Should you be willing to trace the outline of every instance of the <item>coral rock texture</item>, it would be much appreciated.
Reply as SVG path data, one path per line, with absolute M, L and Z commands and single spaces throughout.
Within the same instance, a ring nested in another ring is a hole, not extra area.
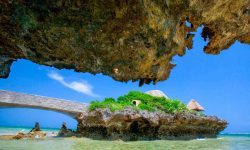
M 204 48 L 205 52 L 211 54 L 218 54 L 222 50 L 227 48 L 237 40 L 243 43 L 250 43 L 250 0 L 160 0 L 156 1 L 150 0 L 107 0 L 103 1 L 99 0 L 92 1 L 88 0 L 0 0 L 0 78 L 7 78 L 9 74 L 12 62 L 19 59 L 27 59 L 39 64 L 56 67 L 60 69 L 64 68 L 69 69 L 73 69 L 79 72 L 102 73 L 110 76 L 117 80 L 126 82 L 130 80 L 135 81 L 140 80 L 140 86 L 145 83 L 156 82 L 167 79 L 171 70 L 175 65 L 171 63 L 172 58 L 177 55 L 181 56 L 185 54 L 186 48 L 191 49 L 193 34 L 199 26 L 203 25 L 202 37 L 209 42 Z M 186 25 L 187 21 L 191 25 Z
M 200 138 L 207 138 L 216 137 L 218 133 L 226 128 L 228 124 L 227 122 L 216 117 L 208 116 L 200 116 L 194 113 L 187 112 L 183 112 L 174 114 L 161 112 L 151 112 L 139 110 L 135 110 L 128 108 L 120 111 L 112 112 L 108 109 L 99 109 L 92 111 L 77 118 L 78 122 L 77 132 L 79 136 L 82 136 L 95 139 L 104 139 L 117 140 L 119 139 L 127 141 L 136 140 L 144 140 L 167 139 L 184 139 L 186 140 Z

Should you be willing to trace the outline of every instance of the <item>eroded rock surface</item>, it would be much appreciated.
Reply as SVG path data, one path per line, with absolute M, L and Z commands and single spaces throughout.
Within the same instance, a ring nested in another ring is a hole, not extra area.
M 59 129 L 61 130 L 59 131 L 57 136 L 60 137 L 70 137 L 75 136 L 75 132 L 72 130 L 67 128 L 67 125 L 65 121 L 62 125 L 63 126 Z
M 175 114 L 170 114 L 162 112 L 157 112 L 139 111 L 128 108 L 120 111 L 112 112 L 108 109 L 103 110 L 99 109 L 92 111 L 87 114 L 82 115 L 78 117 L 78 124 L 77 131 L 78 135 L 94 139 L 117 140 L 119 139 L 127 141 L 132 140 L 144 140 L 167 139 L 185 139 L 206 138 L 215 137 L 221 131 L 225 129 L 228 123 L 227 122 L 216 117 L 208 116 L 201 116 L 194 113 L 186 112 L 179 113 Z
M 243 43 L 250 43 L 250 0 L 161 0 L 157 1 L 149 0 L 107 0 L 103 1 L 73 0 L 0 0 L 0 78 L 7 78 L 9 74 L 12 62 L 22 58 L 30 60 L 36 63 L 60 68 L 73 69 L 79 72 L 102 73 L 110 76 L 119 81 L 140 80 L 140 85 L 147 83 L 160 81 L 168 78 L 170 71 L 175 65 L 171 63 L 173 56 L 177 55 L 181 56 L 185 54 L 185 48 L 192 49 L 192 43 L 193 33 L 199 26 L 204 25 L 202 35 L 205 40 L 209 40 L 208 44 L 204 49 L 205 52 L 211 54 L 219 54 L 221 50 L 226 49 L 237 40 Z M 191 22 L 190 26 L 186 26 L 186 21 Z

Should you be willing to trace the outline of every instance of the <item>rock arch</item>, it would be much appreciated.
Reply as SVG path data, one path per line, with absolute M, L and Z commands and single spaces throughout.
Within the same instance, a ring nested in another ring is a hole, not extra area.
M 42 96 L 26 94 L 1 90 L 0 91 L 0 108 L 10 108 L 14 107 L 23 108 L 33 108 L 38 109 L 49 110 L 59 112 L 70 116 L 74 118 L 79 114 L 88 112 L 87 111 L 88 104 L 77 102 L 67 100 L 52 98 Z

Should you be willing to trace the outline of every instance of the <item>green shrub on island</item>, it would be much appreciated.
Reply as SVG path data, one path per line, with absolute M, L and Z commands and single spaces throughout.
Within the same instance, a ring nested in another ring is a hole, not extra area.
M 114 98 L 105 98 L 104 101 L 93 101 L 90 103 L 89 110 L 91 111 L 100 108 L 105 109 L 103 108 L 108 108 L 112 111 L 122 110 L 123 109 L 127 107 L 129 107 L 138 110 L 145 110 L 153 112 L 156 111 L 163 111 L 169 113 L 174 113 L 179 112 L 184 110 L 188 110 L 185 104 L 182 102 L 176 99 L 169 99 L 165 97 L 155 97 L 145 93 L 137 91 L 132 91 L 127 94 L 119 97 L 118 97 L 116 101 Z M 139 100 L 142 102 L 137 106 L 135 106 L 132 101 L 134 100 Z

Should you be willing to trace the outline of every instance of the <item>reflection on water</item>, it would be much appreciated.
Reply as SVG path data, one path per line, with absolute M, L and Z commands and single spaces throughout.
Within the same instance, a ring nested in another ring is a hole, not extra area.
M 250 149 L 250 135 L 222 135 L 218 137 L 220 138 L 214 139 L 199 140 L 181 141 L 160 140 L 154 141 L 138 141 L 134 142 L 112 141 L 101 141 L 93 140 L 85 138 L 50 138 L 43 140 L 0 140 L 0 150 L 129 150 L 160 150 L 246 150 Z

